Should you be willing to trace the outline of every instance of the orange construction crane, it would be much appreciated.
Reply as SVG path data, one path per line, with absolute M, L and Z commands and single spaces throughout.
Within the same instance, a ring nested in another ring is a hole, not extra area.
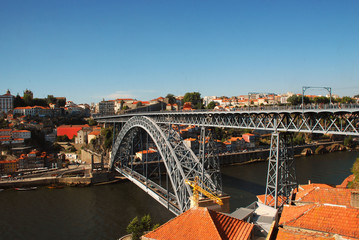
M 199 179 L 197 175 L 194 180 L 194 181 L 185 180 L 185 183 L 189 185 L 193 188 L 193 195 L 191 203 L 191 207 L 198 207 L 199 197 L 199 192 L 200 192 L 204 195 L 212 200 L 219 205 L 223 205 L 223 203 L 221 199 L 212 193 L 209 192 L 204 189 L 198 185 L 198 183 Z

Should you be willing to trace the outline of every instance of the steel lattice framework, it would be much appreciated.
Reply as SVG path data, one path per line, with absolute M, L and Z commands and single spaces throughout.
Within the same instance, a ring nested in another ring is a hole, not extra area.
M 155 112 L 99 117 L 95 119 L 99 122 L 108 123 L 126 123 L 118 135 L 113 148 L 111 166 L 115 163 L 120 163 L 115 168 L 130 179 L 135 175 L 129 175 L 129 157 L 133 148 L 133 139 L 136 134 L 136 127 L 144 128 L 154 141 L 160 151 L 161 156 L 165 161 L 167 171 L 175 194 L 167 194 L 167 208 L 177 214 L 189 208 L 189 198 L 192 194 L 188 186 L 184 186 L 184 179 L 192 179 L 198 175 L 212 191 L 222 191 L 218 160 L 213 153 L 213 145 L 206 141 L 206 127 L 217 127 L 267 130 L 272 131 L 271 148 L 269 157 L 265 203 L 270 206 L 279 207 L 287 200 L 291 190 L 296 187 L 296 180 L 292 150 L 288 146 L 288 139 L 284 133 L 299 132 L 310 133 L 359 136 L 359 105 L 337 106 L 330 105 L 328 108 L 320 109 L 317 105 L 307 110 L 302 107 L 286 108 L 280 109 L 279 107 L 253 110 L 245 110 L 229 112 L 213 111 L 183 111 Z M 202 127 L 199 153 L 200 161 L 183 143 L 179 135 L 171 128 L 173 124 L 195 125 Z M 170 197 L 176 200 L 170 204 Z M 136 176 L 140 178 L 144 176 Z
M 145 117 L 137 116 L 132 118 L 123 126 L 116 139 L 112 151 L 110 163 L 110 167 L 115 169 L 133 181 L 142 182 L 148 190 L 147 183 L 151 181 L 145 176 L 141 176 L 137 173 L 132 172 L 131 167 L 133 152 L 133 140 L 138 133 L 138 129 L 144 129 L 153 140 L 164 163 L 173 191 L 173 193 L 168 194 L 161 198 L 156 198 L 160 203 L 164 205 L 175 214 L 179 214 L 190 208 L 190 196 L 192 196 L 192 191 L 189 186 L 185 184 L 185 179 L 194 180 L 195 176 L 202 178 L 205 185 L 213 191 L 221 190 L 221 186 L 218 185 L 204 169 L 203 164 L 192 151 L 185 145 L 177 132 L 173 129 L 171 125 L 157 125 L 151 118 Z M 168 193 L 168 189 L 164 189 L 156 184 L 157 194 Z M 163 201 L 163 197 L 167 199 L 167 203 Z M 156 185 L 152 181 L 151 186 Z
M 130 118 L 137 115 L 148 116 L 157 123 L 163 123 L 193 125 L 208 127 L 215 127 L 236 128 L 249 129 L 266 130 L 284 132 L 300 132 L 309 133 L 330 134 L 353 135 L 359 135 L 359 104 L 354 107 L 345 109 L 314 109 L 304 110 L 300 109 L 290 110 L 274 110 L 252 111 L 242 111 L 224 112 L 214 111 L 170 112 L 155 112 L 136 114 L 132 114 L 102 117 L 96 119 L 101 122 L 125 122 Z
M 279 207 L 287 202 L 292 190 L 297 187 L 293 155 L 293 146 L 289 144 L 289 136 L 285 134 L 277 132 L 273 132 L 271 138 L 271 144 L 270 153 L 268 161 L 268 165 L 267 182 L 265 196 L 265 204 L 269 206 L 273 206 L 275 208 Z

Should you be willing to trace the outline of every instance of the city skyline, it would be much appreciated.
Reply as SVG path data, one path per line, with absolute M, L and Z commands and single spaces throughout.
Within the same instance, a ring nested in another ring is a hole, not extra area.
M 211 1 L 104 1 L 4 1 L 0 10 L 0 77 L 3 95 L 8 88 L 15 95 L 29 89 L 33 91 L 35 97 L 43 98 L 49 94 L 59 97 L 64 96 L 77 103 L 88 103 L 119 98 L 135 98 L 141 100 L 148 100 L 171 93 L 175 95 L 183 95 L 187 92 L 199 92 L 204 96 L 238 96 L 250 92 L 301 93 L 302 86 L 320 86 L 331 87 L 334 95 L 351 96 L 359 93 L 358 75 L 359 55 L 358 1 L 278 1 L 269 3 L 261 1 L 227 1 L 223 2 Z M 325 90 L 306 91 L 306 94 L 325 95 Z

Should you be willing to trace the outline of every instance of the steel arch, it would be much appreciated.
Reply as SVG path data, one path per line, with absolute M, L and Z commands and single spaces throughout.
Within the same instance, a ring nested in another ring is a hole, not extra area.
M 202 164 L 193 152 L 181 140 L 177 132 L 173 130 L 171 125 L 161 127 L 154 122 L 151 118 L 142 116 L 136 116 L 129 119 L 119 132 L 112 150 L 110 164 L 110 168 L 113 169 L 116 162 L 120 162 L 119 170 L 122 168 L 126 160 L 121 157 L 121 151 L 128 155 L 130 144 L 126 139 L 134 136 L 128 136 L 134 133 L 134 129 L 141 128 L 146 131 L 149 136 L 153 139 L 159 153 L 164 163 L 170 182 L 172 186 L 178 207 L 178 213 L 181 213 L 190 208 L 190 196 L 192 196 L 192 191 L 190 187 L 186 185 L 184 180 L 187 179 L 193 180 L 195 176 L 203 177 L 205 184 L 211 188 L 211 190 L 218 191 L 215 184 L 207 173 L 202 173 L 203 168 Z

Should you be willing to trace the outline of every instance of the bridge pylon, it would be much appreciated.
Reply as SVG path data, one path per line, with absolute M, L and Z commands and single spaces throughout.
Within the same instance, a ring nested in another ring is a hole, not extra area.
M 277 208 L 288 202 L 291 192 L 293 189 L 297 188 L 297 183 L 294 163 L 293 152 L 293 148 L 292 144 L 288 140 L 291 135 L 286 133 L 281 133 L 276 131 L 271 134 L 271 142 L 270 153 L 268 163 L 267 181 L 266 185 L 265 200 L 265 204 L 272 207 Z
M 199 159 L 202 163 L 202 177 L 201 181 L 205 184 L 205 173 L 207 173 L 215 185 L 216 195 L 223 195 L 222 188 L 222 180 L 220 170 L 220 164 L 218 152 L 218 149 L 214 140 L 213 134 L 213 130 L 205 127 L 201 127 L 201 130 L 199 146 Z

